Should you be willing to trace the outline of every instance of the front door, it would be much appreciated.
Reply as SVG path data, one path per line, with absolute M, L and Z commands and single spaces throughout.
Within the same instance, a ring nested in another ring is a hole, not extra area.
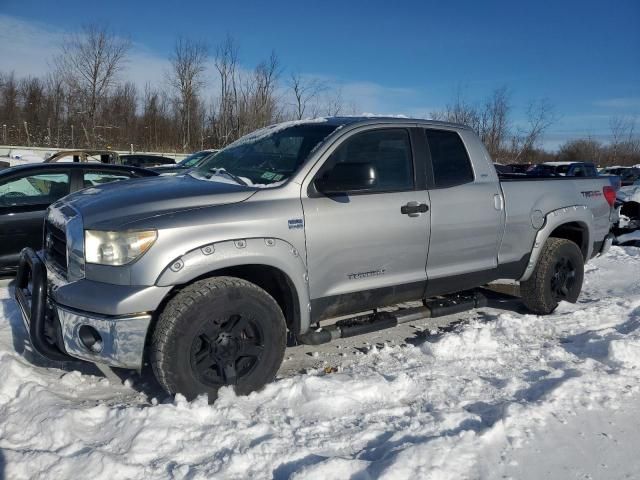
M 313 179 L 330 177 L 332 169 L 341 164 L 365 164 L 374 168 L 378 181 L 366 191 L 347 191 L 340 195 L 328 196 L 319 193 L 311 186 L 302 196 L 304 213 L 310 293 L 312 301 L 312 320 L 360 311 L 388 304 L 390 300 L 423 298 L 426 279 L 425 265 L 428 251 L 430 218 L 428 194 L 424 185 L 416 180 L 410 131 L 406 128 L 383 128 L 352 133 L 334 149 Z

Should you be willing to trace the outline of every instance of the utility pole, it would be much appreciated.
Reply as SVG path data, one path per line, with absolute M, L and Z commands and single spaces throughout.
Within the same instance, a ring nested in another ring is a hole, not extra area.
M 2 125 L 3 129 L 3 144 L 6 145 L 7 143 L 7 128 L 6 124 L 4 124 Z
M 31 146 L 31 143 L 29 134 L 27 121 L 24 121 L 24 127 L 26 135 L 27 141 L 27 146 Z
M 71 128 L 71 147 L 74 148 L 74 127 L 72 123 Z

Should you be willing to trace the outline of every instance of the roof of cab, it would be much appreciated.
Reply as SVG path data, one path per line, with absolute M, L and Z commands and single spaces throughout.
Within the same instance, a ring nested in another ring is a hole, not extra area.
M 360 123 L 364 124 L 387 123 L 413 123 L 422 124 L 430 126 L 437 126 L 470 130 L 469 126 L 461 124 L 436 120 L 414 118 L 394 116 L 387 116 L 363 115 L 361 116 L 345 116 L 323 117 L 318 118 L 301 120 L 296 122 L 292 122 L 292 124 L 322 124 L 335 125 L 339 126 Z

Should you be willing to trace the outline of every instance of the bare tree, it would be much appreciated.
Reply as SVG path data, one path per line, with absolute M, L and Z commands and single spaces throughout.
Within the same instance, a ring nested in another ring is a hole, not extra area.
M 228 35 L 222 43 L 216 47 L 214 64 L 219 76 L 220 85 L 219 90 L 216 125 L 217 135 L 220 145 L 224 145 L 235 139 L 239 134 L 236 128 L 237 123 L 234 118 L 237 117 L 238 93 L 238 80 L 237 76 L 238 56 L 238 46 L 232 36 Z
M 601 143 L 590 137 L 583 139 L 570 140 L 560 147 L 558 154 L 558 160 L 575 162 L 576 161 L 591 161 L 597 165 L 600 164 L 603 156 L 603 147 Z
M 479 115 L 479 121 L 478 132 L 486 147 L 489 152 L 494 159 L 498 159 L 501 155 L 504 144 L 508 134 L 508 116 L 511 109 L 508 90 L 506 86 L 502 86 L 494 91 L 485 103 L 484 107 Z
M 61 53 L 54 59 L 58 75 L 64 79 L 72 95 L 77 96 L 82 109 L 82 114 L 90 127 L 93 137 L 91 141 L 95 141 L 95 133 L 96 117 L 101 103 L 106 97 L 116 81 L 119 73 L 123 68 L 130 45 L 130 41 L 126 38 L 118 36 L 107 27 L 98 25 L 89 25 L 82 28 L 81 33 L 69 35 L 61 46 Z
M 629 157 L 636 157 L 640 152 L 640 138 L 635 134 L 636 118 L 625 116 L 615 116 L 610 119 L 611 141 L 610 148 L 609 163 L 613 165 L 619 163 L 625 164 L 630 162 Z
M 280 66 L 276 55 L 273 51 L 268 60 L 260 62 L 251 73 L 243 76 L 240 89 L 240 97 L 235 108 L 238 122 L 238 136 L 272 123 L 280 115 L 276 94 L 277 81 L 280 74 Z
M 255 115 L 259 126 L 264 126 L 270 122 L 276 112 L 276 104 L 275 91 L 278 79 L 281 73 L 281 69 L 279 61 L 275 51 L 272 51 L 269 59 L 258 64 L 254 71 L 255 93 L 254 105 Z
M 545 132 L 557 119 L 553 106 L 547 99 L 538 100 L 530 102 L 526 111 L 526 126 L 521 129 L 518 135 L 513 136 L 512 147 L 515 156 L 514 160 L 517 162 L 527 155 L 528 153 L 533 151 Z
M 300 120 L 304 118 L 306 113 L 316 117 L 318 108 L 316 102 L 320 94 L 327 89 L 326 84 L 318 79 L 305 77 L 297 73 L 292 73 L 290 77 L 289 86 L 292 92 L 294 98 L 293 109 L 293 115 L 294 119 Z
M 337 116 L 343 113 L 344 106 L 344 102 L 342 92 L 342 90 L 339 86 L 338 88 L 331 90 L 324 100 L 324 108 L 326 115 L 331 116 Z
M 451 122 L 466 125 L 478 132 L 478 128 L 480 120 L 480 115 L 477 108 L 471 104 L 468 103 L 463 94 L 461 88 L 457 88 L 456 94 L 454 102 L 447 105 L 444 114 L 441 115 L 441 119 Z
M 180 37 L 176 42 L 172 56 L 170 57 L 171 69 L 167 76 L 169 84 L 175 94 L 182 134 L 182 148 L 185 152 L 192 144 L 191 136 L 192 124 L 197 117 L 198 101 L 199 92 L 204 85 L 204 77 L 206 62 L 208 55 L 208 47 L 203 43 Z

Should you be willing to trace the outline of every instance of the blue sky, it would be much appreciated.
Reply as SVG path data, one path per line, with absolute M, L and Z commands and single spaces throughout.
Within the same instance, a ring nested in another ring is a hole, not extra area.
M 474 1 L 441 2 L 322 1 L 226 2 L 204 1 L 163 2 L 150 0 L 94 2 L 70 0 L 54 2 L 25 0 L 0 0 L 0 56 L 3 70 L 12 69 L 19 75 L 44 72 L 62 35 L 84 23 L 105 22 L 134 41 L 134 48 L 126 75 L 137 81 L 159 80 L 166 66 L 166 59 L 178 34 L 204 40 L 214 46 L 229 33 L 239 42 L 241 63 L 249 69 L 275 49 L 284 68 L 323 79 L 342 88 L 345 100 L 355 102 L 361 110 L 374 113 L 425 116 L 447 104 L 459 90 L 471 102 L 481 102 L 493 89 L 506 84 L 512 94 L 514 120 L 521 120 L 528 100 L 549 98 L 560 118 L 545 137 L 545 145 L 553 148 L 566 139 L 587 134 L 606 141 L 609 130 L 609 118 L 614 115 L 640 116 L 640 1 L 558 1 L 554 2 Z

